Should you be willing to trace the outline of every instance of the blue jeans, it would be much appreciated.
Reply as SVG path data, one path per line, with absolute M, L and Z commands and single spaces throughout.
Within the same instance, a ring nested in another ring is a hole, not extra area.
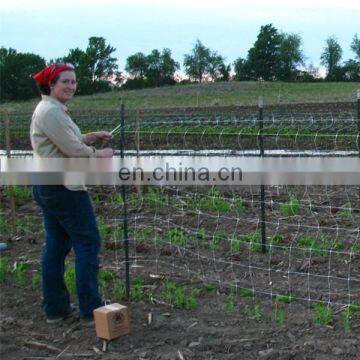
M 47 316 L 66 316 L 70 308 L 70 296 L 64 281 L 65 259 L 70 250 L 74 248 L 75 258 L 76 286 L 79 303 L 80 316 L 84 318 L 91 318 L 94 309 L 102 305 L 101 297 L 98 292 L 98 278 L 99 266 L 98 257 L 101 242 L 92 205 L 88 193 L 84 191 L 71 191 L 63 186 L 43 185 L 34 185 L 33 190 L 34 197 L 42 210 L 46 236 L 41 260 L 43 299 L 43 307 Z

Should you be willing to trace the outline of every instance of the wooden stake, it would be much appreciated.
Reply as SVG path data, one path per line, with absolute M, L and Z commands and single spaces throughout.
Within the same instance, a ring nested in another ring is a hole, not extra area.
M 4 110 L 4 122 L 5 138 L 6 152 L 7 158 L 11 158 L 11 151 L 10 130 L 10 125 L 9 116 L 7 110 Z M 12 229 L 15 233 L 16 225 L 15 203 L 15 202 L 13 193 L 10 190 L 10 205 L 11 223 Z M 10 186 L 10 189 L 12 189 L 12 186 Z

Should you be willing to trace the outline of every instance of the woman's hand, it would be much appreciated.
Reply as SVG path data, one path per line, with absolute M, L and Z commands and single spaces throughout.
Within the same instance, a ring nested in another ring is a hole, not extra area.
M 98 132 L 94 132 L 84 135 L 84 142 L 87 144 L 91 144 L 98 140 L 108 141 L 109 140 L 112 138 L 112 134 L 110 132 L 104 131 L 100 131 Z

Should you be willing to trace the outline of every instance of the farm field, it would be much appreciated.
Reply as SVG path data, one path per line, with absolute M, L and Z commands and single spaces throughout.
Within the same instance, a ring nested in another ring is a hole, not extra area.
M 118 109 L 122 101 L 128 109 L 148 108 L 181 107 L 224 106 L 232 105 L 237 106 L 247 106 L 256 105 L 259 96 L 263 96 L 266 104 L 275 104 L 273 105 L 304 103 L 354 102 L 356 98 L 356 91 L 359 87 L 359 83 L 351 82 L 295 83 L 273 82 L 239 82 L 234 81 L 230 82 L 183 85 L 127 91 L 115 91 L 111 93 L 97 94 L 86 96 L 76 96 L 69 106 L 71 111 L 95 109 Z M 0 107 L 10 112 L 32 112 L 39 99 L 34 99 L 30 101 L 2 103 Z
M 125 278 L 123 220 L 124 203 L 118 187 L 89 187 L 102 239 L 100 290 L 105 300 L 130 305 L 133 334 L 112 341 L 105 353 L 93 329 L 82 328 L 75 318 L 57 326 L 46 324 L 41 308 L 39 260 L 44 233 L 39 212 L 27 187 L 3 187 L 0 217 L 0 242 L 8 243 L 8 249 L 1 250 L 0 277 L 1 308 L 0 327 L 1 359 L 51 359 L 55 358 L 126 359 L 357 359 L 360 347 L 360 186 L 265 186 L 263 200 L 259 186 L 219 187 L 128 187 L 127 192 L 131 287 L 130 300 L 125 299 Z M 317 88 L 312 98 L 302 97 L 306 86 L 336 86 L 331 84 L 296 84 L 298 88 L 288 92 L 287 104 L 277 104 L 274 88 L 266 96 L 269 100 L 261 121 L 256 106 L 257 90 L 238 107 L 234 101 L 211 104 L 210 99 L 197 105 L 190 101 L 184 104 L 170 101 L 173 88 L 161 96 L 162 89 L 138 91 L 133 104 L 128 97 L 124 132 L 126 153 L 133 155 L 190 155 L 259 156 L 262 146 L 266 155 L 283 156 L 358 156 L 358 123 L 354 95 L 357 84 L 340 84 L 337 94 Z M 104 108 L 87 110 L 74 104 L 72 115 L 84 132 L 115 127 L 119 122 L 119 111 L 104 99 Z M 12 156 L 20 156 L 19 150 L 26 150 L 31 156 L 28 132 L 32 104 L 28 103 L 9 114 Z M 66 282 L 75 303 L 73 256 L 69 256 L 66 270 Z M 218 99 L 219 87 L 231 84 L 211 84 L 206 91 L 215 86 L 211 100 Z M 147 94 L 156 92 L 161 100 L 147 103 Z M 265 226 L 266 252 L 262 251 L 262 221 Z M 10 198 L 15 200 L 15 217 L 12 225 Z M 110 145 L 119 150 L 121 140 L 115 137 Z M 155 106 L 136 112 L 138 106 Z M 0 149 L 5 149 L 5 141 L 1 136 Z M 265 218 L 260 214 L 263 204 Z

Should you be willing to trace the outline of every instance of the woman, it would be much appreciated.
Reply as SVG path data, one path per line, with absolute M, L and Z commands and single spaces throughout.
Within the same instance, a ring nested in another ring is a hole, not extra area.
M 33 190 L 35 199 L 42 211 L 46 235 L 41 262 L 43 298 L 43 306 L 48 323 L 56 323 L 65 319 L 74 312 L 74 308 L 70 303 L 70 297 L 64 281 L 65 258 L 73 247 L 75 255 L 76 285 L 79 304 L 80 317 L 88 324 L 92 323 L 94 309 L 103 304 L 98 292 L 98 256 L 100 248 L 100 238 L 91 202 L 85 187 L 81 186 L 56 186 L 34 185 Z M 104 131 L 82 135 L 78 127 L 70 118 L 66 105 L 73 98 L 77 85 L 75 71 L 72 64 L 51 64 L 33 76 L 39 87 L 42 97 L 33 114 L 30 131 L 31 142 L 36 157 L 113 157 L 113 150 L 109 148 L 98 150 L 88 145 L 98 140 L 107 140 L 111 139 L 111 134 Z

